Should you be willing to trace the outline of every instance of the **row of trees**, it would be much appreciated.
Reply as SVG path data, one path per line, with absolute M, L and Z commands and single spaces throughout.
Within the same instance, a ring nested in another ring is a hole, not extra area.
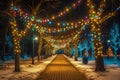
M 36 19 L 37 15 L 39 12 L 41 8 L 40 7 L 41 7 L 41 4 L 45 2 L 51 1 L 50 0 L 45 0 L 40 2 L 40 3 L 39 2 L 37 6 L 34 5 L 33 4 L 30 11 L 31 11 L 31 14 L 33 14 L 35 16 Z M 5 47 L 4 47 L 5 46 L 5 42 L 7 42 L 5 41 L 6 38 L 3 38 L 3 41 L 4 41 L 3 43 L 3 47 L 4 49 L 2 49 L 4 52 L 3 52 L 3 55 L 5 54 Z M 22 43 L 21 46 L 23 46 L 22 48 L 23 48 L 23 50 L 22 50 L 24 54 L 24 48 L 23 47 L 25 46 L 25 43 Z M 42 47 L 41 44 L 38 45 L 39 46 L 39 52 L 38 53 L 42 50 L 41 48 Z M 17 0 L 14 2 L 15 4 L 19 4 L 20 2 L 19 0 L 18 1 Z M 39 35 L 40 36 L 40 42 L 41 42 L 41 39 L 43 35 L 41 35 L 41 34 Z M 6 25 L 6 29 L 5 30 L 8 30 L 8 25 Z M 7 31 L 5 31 L 4 35 L 5 34 L 4 37 L 6 36 Z M 100 24 L 97 25 L 95 26 L 100 26 Z M 1 58 L 4 58 L 4 56 L 1 57 Z M 116 41 L 116 40 L 113 40 L 113 41 Z M 16 62 L 16 64 L 19 64 Z M 31 5 L 29 5 L 30 7 Z M 99 61 L 97 63 L 100 62 Z M 9 15 L 9 14 L 6 14 Z M 18 57 L 19 55 L 17 56 Z M 16 1 L 17 1 L 17 2 Z M 34 3 L 33 3 L 34 4 Z M 9 9 L 9 8 L 8 8 Z M 41 35 L 41 36 L 40 35 Z M 100 36 L 99 36 L 100 37 Z M 112 41 L 112 40 L 111 40 Z M 112 43 L 112 42 L 111 42 Z M 118 44 L 117 44 L 118 45 Z M 25 47 L 26 48 L 26 47 Z

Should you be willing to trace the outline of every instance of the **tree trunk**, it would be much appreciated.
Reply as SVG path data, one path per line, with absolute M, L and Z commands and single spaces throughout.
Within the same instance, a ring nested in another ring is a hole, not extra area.
M 20 59 L 19 61 L 20 58 L 19 53 L 16 53 L 15 56 L 15 72 L 20 72 Z
M 95 71 L 105 71 L 103 58 L 102 56 L 98 56 L 95 61 L 96 65 L 96 67 Z
M 3 45 L 1 58 L 2 61 L 5 61 L 4 57 L 5 55 L 5 41 L 3 41 Z
M 40 40 L 38 50 L 38 61 L 40 61 L 40 56 L 42 45 L 43 44 L 42 37 L 40 37 Z
M 4 36 L 5 37 L 3 32 L 2 37 L 2 49 L 1 60 L 4 61 L 6 60 L 4 58 L 5 54 L 5 40 Z
M 117 54 L 115 50 L 114 52 L 114 64 L 118 63 L 117 62 Z
M 96 66 L 95 72 L 96 71 L 105 71 L 104 63 L 102 55 L 103 53 L 103 49 L 101 41 L 101 26 L 95 22 L 94 22 L 91 27 L 95 27 L 91 29 L 92 31 L 93 36 L 94 48 L 94 53 L 96 60 L 95 58 L 95 62 L 96 64 L 95 63 Z
M 13 47 L 11 51 L 12 53 L 12 59 L 15 59 L 14 50 L 14 49 Z
M 3 42 L 2 54 L 1 58 L 4 62 L 5 61 L 4 56 L 5 56 L 5 52 L 6 40 L 6 36 L 8 31 L 8 27 L 7 24 L 4 30 L 3 36 L 3 40 L 2 44 Z

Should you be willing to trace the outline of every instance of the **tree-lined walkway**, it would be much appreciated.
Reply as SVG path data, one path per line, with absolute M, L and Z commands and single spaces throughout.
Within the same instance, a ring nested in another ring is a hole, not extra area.
M 65 57 L 61 54 L 60 54 L 58 55 L 57 55 L 55 59 L 49 64 L 45 70 L 40 76 L 37 80 L 87 80 L 87 79 L 84 74 L 79 72 Z

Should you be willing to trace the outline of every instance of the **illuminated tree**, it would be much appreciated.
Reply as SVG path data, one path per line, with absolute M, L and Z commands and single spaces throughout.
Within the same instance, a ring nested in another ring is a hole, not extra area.
M 41 8 L 42 3 L 52 1 L 50 0 L 43 0 L 45 1 L 41 0 L 36 6 L 35 3 L 33 1 L 33 0 L 31 0 L 32 2 L 31 1 L 31 5 L 27 5 L 27 4 L 25 5 L 29 6 L 30 10 L 31 10 L 31 14 L 33 15 L 26 25 L 25 27 L 28 27 L 24 30 L 19 30 L 18 26 L 17 15 L 18 15 L 22 14 L 18 12 L 21 11 L 22 11 L 17 5 L 24 2 L 20 1 L 20 0 L 13 1 L 15 0 L 12 0 L 12 2 L 10 6 L 10 10 L 9 13 L 11 17 L 10 25 L 11 27 L 13 37 L 14 41 L 14 45 L 15 59 L 15 71 L 20 71 L 20 67 L 19 56 L 21 52 L 20 45 L 20 41 L 23 36 L 25 36 L 26 32 L 29 30 L 32 25 L 32 24 L 38 15 L 38 14 L 40 10 L 40 6 Z M 40 50 L 42 49 L 38 49 L 38 52 L 40 52 Z M 39 48 L 42 46 L 40 44 Z M 39 54 L 37 55 L 40 56 Z M 41 44 L 43 43 L 39 43 Z
M 94 51 L 95 59 L 96 69 L 94 70 L 99 71 L 105 71 L 105 70 L 102 54 L 103 54 L 102 49 L 103 49 L 101 41 L 101 23 L 103 23 L 106 19 L 110 18 L 110 17 L 115 15 L 115 12 L 110 13 L 107 15 L 103 16 L 104 9 L 106 5 L 105 4 L 106 0 L 102 0 L 100 3 L 100 8 L 94 8 L 96 7 L 95 3 L 94 5 L 92 0 L 87 0 L 88 4 L 86 5 L 88 5 L 90 9 L 89 10 L 89 16 L 90 20 L 91 30 L 93 38 L 94 46 Z
M 23 10 L 24 8 L 27 8 L 28 11 L 30 12 L 30 14 L 32 14 L 34 16 L 34 21 L 36 18 L 41 17 L 42 18 L 42 16 L 38 16 L 41 15 L 41 12 L 44 12 L 45 14 L 48 15 L 48 10 L 51 10 L 47 8 L 51 8 L 52 7 L 52 8 L 55 8 L 55 6 L 57 6 L 57 4 L 59 4 L 59 1 L 54 1 L 54 0 L 40 0 L 40 1 L 37 1 L 38 3 L 36 4 L 36 1 L 33 0 L 25 1 L 25 0 L 22 1 L 18 1 L 20 4 L 23 5 Z M 41 48 L 42 48 L 43 40 L 44 37 L 43 36 L 46 36 L 43 34 L 43 30 L 40 30 L 40 41 L 39 41 L 39 48 L 38 48 L 38 62 L 40 60 Z M 45 7 L 42 7 L 43 5 L 46 4 L 46 6 Z M 41 7 L 42 7 L 42 8 Z M 48 16 L 47 17 L 48 17 Z
M 46 55 L 45 53 L 46 57 L 47 57 L 51 55 L 51 51 L 52 47 L 50 43 L 48 42 L 47 41 L 46 48 Z
M 42 47 L 43 41 L 43 39 L 41 35 L 40 36 L 38 49 L 38 61 L 40 61 L 40 56 Z
M 119 25 L 117 23 L 113 23 L 113 27 L 111 29 L 109 33 L 110 37 L 110 45 L 112 49 L 113 47 L 114 53 L 114 58 L 116 61 L 117 57 L 117 51 L 120 45 L 120 41 L 119 36 L 120 36 L 119 29 Z
M 108 56 L 113 56 L 113 52 L 111 48 L 109 46 L 107 53 Z

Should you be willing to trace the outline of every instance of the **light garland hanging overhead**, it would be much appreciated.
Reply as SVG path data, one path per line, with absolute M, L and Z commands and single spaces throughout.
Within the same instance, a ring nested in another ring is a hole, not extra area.
M 86 18 L 86 22 L 85 22 L 85 18 L 84 20 L 82 19 L 76 22 L 69 22 L 71 23 L 67 22 L 59 22 L 55 23 L 52 21 L 49 20 L 51 19 L 43 20 L 44 21 L 37 19 L 36 20 L 34 16 L 31 16 L 21 10 L 20 7 L 13 5 L 10 7 L 10 13 L 13 12 L 15 13 L 12 15 L 16 16 L 18 13 L 20 17 L 21 15 L 21 18 L 24 18 L 26 22 L 26 30 L 24 30 L 24 32 L 25 34 L 28 28 L 29 30 L 31 26 L 34 25 L 33 22 L 33 21 L 42 22 L 40 21 L 45 22 L 47 22 L 50 26 L 53 22 L 56 26 L 60 27 L 64 27 L 62 28 L 55 28 L 57 29 L 53 28 L 55 29 L 51 28 L 47 28 L 46 32 L 52 33 L 53 31 L 53 33 L 58 31 L 59 33 L 60 31 L 63 32 L 70 29 L 75 28 L 77 28 L 80 24 L 83 25 L 81 24 L 87 23 L 89 19 L 87 19 Z M 114 15 L 116 13 L 111 13 L 106 16 L 102 18 L 103 19 L 99 21 L 101 22 L 103 22 L 107 19 L 105 18 L 108 18 Z M 76 5 L 80 4 L 81 0 L 76 0 L 78 1 L 74 3 L 70 6 L 74 7 Z M 35 30 L 33 29 L 35 28 L 39 30 L 38 31 L 39 33 L 41 28 L 38 27 L 41 27 L 41 23 L 40 25 L 34 26 L 35 27 L 31 29 Z M 94 17 L 99 18 L 97 17 L 101 14 L 97 13 L 97 15 L 94 15 L 94 12 L 91 14 L 92 16 L 90 19 L 92 19 L 92 17 Z M 104 11 L 101 9 L 103 8 L 98 9 L 100 10 L 100 12 Z M 116 10 L 119 10 L 120 8 L 119 6 Z M 67 11 L 69 11 L 69 9 L 64 9 Z M 91 6 L 91 8 L 93 7 L 95 6 Z M 67 8 L 69 8 L 68 6 Z M 88 4 L 89 6 L 89 3 Z
M 70 37 L 66 39 L 62 40 L 58 39 L 60 40 L 55 40 L 55 39 L 49 36 L 50 37 L 45 37 L 45 39 L 49 44 L 50 42 L 53 47 L 58 49 L 66 47 L 68 44 L 69 46 L 69 43 L 73 41 L 77 38 L 80 33 L 79 31 L 78 33 L 77 33 L 71 37 L 74 37 L 72 38 Z
M 81 0 L 77 0 L 77 1 L 73 3 L 69 6 L 64 8 L 64 10 L 59 12 L 58 14 L 49 18 L 45 19 L 39 19 L 35 20 L 42 23 L 43 22 L 49 22 L 51 20 L 55 20 L 55 19 L 63 16 L 70 12 L 70 11 L 78 6 L 81 2 Z
M 56 23 L 52 21 L 50 20 L 52 19 L 47 19 L 43 20 L 45 19 L 38 20 L 40 19 L 35 19 L 35 17 L 33 16 L 31 16 L 21 10 L 20 7 L 16 6 L 12 4 L 11 5 L 10 10 L 10 14 L 14 17 L 18 16 L 18 15 L 25 20 L 26 24 L 24 25 L 26 26 L 25 30 L 19 31 L 17 25 L 18 24 L 14 21 L 11 21 L 10 23 L 13 29 L 13 33 L 16 34 L 20 34 L 18 35 L 22 37 L 23 36 L 24 36 L 28 29 L 37 30 L 38 32 L 42 31 L 44 33 L 48 33 L 46 34 L 50 33 L 48 34 L 55 33 L 61 33 L 66 32 L 75 28 L 77 29 L 78 27 L 78 29 L 82 27 L 80 26 L 85 26 L 83 25 L 87 24 L 92 21 L 97 22 L 95 23 L 100 24 L 106 20 L 106 18 L 108 18 L 115 15 L 115 12 L 119 10 L 120 8 L 120 7 L 116 9 L 117 10 L 113 13 L 111 13 L 107 15 L 100 20 L 99 17 L 100 19 L 99 15 L 100 17 L 103 10 L 101 9 L 103 8 L 99 8 L 99 12 L 95 12 L 94 10 L 90 11 L 91 14 L 89 14 L 90 18 L 90 22 L 87 16 L 85 19 L 82 19 L 76 22 L 56 22 Z M 53 27 L 55 28 L 49 27 L 43 26 L 45 25 L 40 23 L 44 22 L 46 24 L 47 22 L 50 26 L 53 22 L 55 25 L 55 26 L 59 26 L 57 27 Z M 79 4 L 81 0 L 78 0 L 74 5 L 78 4 L 78 2 Z M 68 13 L 70 9 L 66 9 L 66 10 Z M 88 1 L 88 5 L 91 5 L 90 1 L 89 3 Z M 90 8 L 94 8 L 93 4 Z M 76 32 L 73 33 L 76 34 Z M 64 38 L 66 37 L 61 37 Z M 81 28 L 80 30 L 82 30 Z M 17 33 L 14 33 L 15 32 Z
M 73 4 L 69 6 L 64 8 L 64 10 L 59 12 L 58 14 L 49 18 L 43 19 L 44 18 L 38 19 L 36 17 L 36 22 L 43 23 L 45 23 L 55 19 L 59 17 L 61 17 L 65 15 L 73 9 L 77 7 L 81 2 L 81 0 L 77 0 L 76 2 L 72 3 Z M 19 8 L 21 7 L 17 6 L 14 5 L 10 7 L 10 11 L 11 10 L 17 11 L 19 15 L 23 16 L 24 18 L 31 19 L 33 22 L 35 18 L 35 16 L 33 15 L 29 15 L 26 13 L 21 9 Z M 13 3 L 12 2 L 12 4 L 13 4 Z
M 20 8 L 21 7 L 15 6 L 14 5 L 10 7 L 10 13 L 13 12 L 15 17 L 17 15 L 18 15 L 26 21 L 26 25 L 25 23 L 26 29 L 24 31 L 25 34 L 29 28 L 30 29 L 32 27 L 33 27 L 32 30 L 38 29 L 37 30 L 39 33 L 40 31 L 42 28 L 41 28 L 41 24 L 39 25 L 36 24 L 38 23 L 34 24 L 34 20 L 35 21 L 41 22 L 39 20 L 35 20 L 35 17 L 34 16 L 30 16 L 26 13 L 23 12 Z M 73 28 L 77 28 L 81 22 L 81 26 L 83 24 L 84 20 L 81 20 L 75 23 L 71 22 L 71 23 L 66 22 L 62 23 L 59 23 L 59 22 L 55 25 L 60 26 L 62 27 L 62 28 L 53 28 L 55 29 L 51 28 L 44 28 L 42 29 L 46 29 L 46 32 L 50 33 L 53 32 L 51 33 L 60 32 L 64 32 Z M 78 3 L 81 1 L 79 0 L 76 2 Z M 48 23 L 51 24 L 50 20 Z M 67 26 L 65 27 L 64 28 L 61 26 Z

